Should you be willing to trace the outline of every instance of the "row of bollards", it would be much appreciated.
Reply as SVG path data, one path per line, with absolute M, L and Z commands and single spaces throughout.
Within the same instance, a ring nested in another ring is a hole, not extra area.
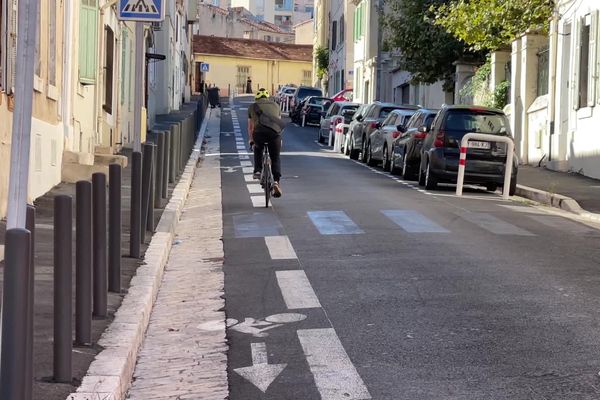
M 73 230 L 73 201 L 71 196 L 59 195 L 54 199 L 54 304 L 53 381 L 72 384 L 72 346 L 92 346 L 92 317 L 106 318 L 108 314 L 108 292 L 120 293 L 121 289 L 122 199 L 122 167 L 117 164 L 110 164 L 107 195 L 107 176 L 101 172 L 93 174 L 91 181 L 80 181 L 76 183 L 75 206 L 75 230 Z M 0 400 L 32 399 L 33 369 L 34 262 L 35 236 L 35 207 L 27 206 L 26 229 L 8 229 L 5 236 L 5 259 L 1 323 L 2 331 L 0 370 Z M 168 188 L 183 171 L 193 147 L 207 103 L 200 101 L 193 113 L 194 117 L 170 124 L 167 130 L 157 132 L 152 141 L 144 144 L 142 152 L 133 152 L 131 174 L 130 256 L 138 259 L 141 255 L 141 244 L 146 243 L 146 233 L 155 229 L 154 208 L 163 208 L 168 196 Z M 72 279 L 73 271 L 73 235 L 75 231 L 75 340 L 73 341 Z

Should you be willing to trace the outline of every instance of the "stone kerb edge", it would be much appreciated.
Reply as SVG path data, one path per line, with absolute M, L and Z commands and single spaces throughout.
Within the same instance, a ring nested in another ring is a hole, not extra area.
M 182 175 L 172 194 L 145 254 L 143 264 L 139 267 L 131 281 L 129 290 L 116 313 L 113 321 L 101 336 L 98 344 L 104 347 L 91 364 L 77 391 L 67 396 L 67 400 L 122 400 L 127 393 L 135 368 L 138 352 L 143 342 L 153 305 L 157 295 L 173 241 L 177 225 L 190 189 L 199 158 L 201 154 L 201 149 L 208 123 L 211 116 L 211 109 L 207 109 L 195 145 Z

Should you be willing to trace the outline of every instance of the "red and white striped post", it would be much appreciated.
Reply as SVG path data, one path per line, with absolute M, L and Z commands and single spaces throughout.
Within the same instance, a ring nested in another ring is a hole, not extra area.
M 467 143 L 461 143 L 460 151 L 459 164 L 457 181 L 456 196 L 462 196 L 463 187 L 464 181 L 464 174 L 466 163 Z

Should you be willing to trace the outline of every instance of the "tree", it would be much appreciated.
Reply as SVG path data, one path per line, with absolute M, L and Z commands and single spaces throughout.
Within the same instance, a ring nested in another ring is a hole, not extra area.
M 432 5 L 429 11 L 435 13 L 435 23 L 469 45 L 471 49 L 492 51 L 508 46 L 519 35 L 529 30 L 544 33 L 548 32 L 549 22 L 554 6 L 554 0 L 454 0 L 448 4 Z
M 322 79 L 324 75 L 326 75 L 329 65 L 329 52 L 327 47 L 317 46 L 314 51 L 315 55 L 317 78 Z
M 439 80 L 445 80 L 445 89 L 450 91 L 453 87 L 454 76 L 455 72 L 454 62 L 466 58 L 474 58 L 481 59 L 480 55 L 468 51 L 465 44 L 450 34 L 442 27 L 434 23 L 435 13 L 433 11 L 450 0 L 388 0 L 382 19 L 386 41 L 389 47 L 396 48 L 401 52 L 400 63 L 400 68 L 412 73 L 412 83 L 433 83 Z

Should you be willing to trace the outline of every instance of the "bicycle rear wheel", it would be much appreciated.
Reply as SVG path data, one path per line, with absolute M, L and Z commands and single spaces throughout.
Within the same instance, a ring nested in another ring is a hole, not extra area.
M 268 208 L 269 206 L 270 199 L 272 187 L 272 182 L 271 171 L 268 165 L 267 166 L 265 173 L 265 182 L 263 186 L 264 186 L 265 198 L 265 207 Z

